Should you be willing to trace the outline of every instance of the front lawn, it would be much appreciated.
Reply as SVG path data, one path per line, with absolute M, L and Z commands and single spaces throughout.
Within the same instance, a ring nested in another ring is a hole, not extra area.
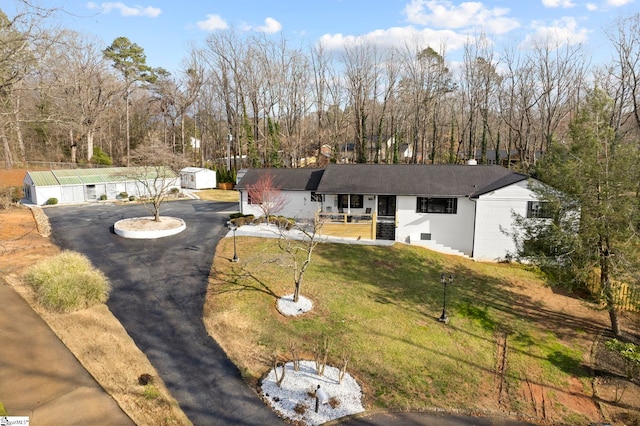
M 270 368 L 275 351 L 286 358 L 291 342 L 306 354 L 305 359 L 313 359 L 312 352 L 326 339 L 331 343 L 330 362 L 340 366 L 343 355 L 350 356 L 348 371 L 362 383 L 368 408 L 409 409 L 427 409 L 437 407 L 486 412 L 507 412 L 515 410 L 534 419 L 542 408 L 547 419 L 577 424 L 586 423 L 591 418 L 567 402 L 578 386 L 579 395 L 589 400 L 588 371 L 583 365 L 589 350 L 592 326 L 587 323 L 566 330 L 562 320 L 578 323 L 569 310 L 551 315 L 550 310 L 537 294 L 551 294 L 541 276 L 518 265 L 477 263 L 459 257 L 442 255 L 420 248 L 398 244 L 388 247 L 335 244 L 322 244 L 318 246 L 301 288 L 301 294 L 314 302 L 313 311 L 300 317 L 284 317 L 275 310 L 276 298 L 293 292 L 293 273 L 273 239 L 237 237 L 238 262 L 232 264 L 233 240 L 225 237 L 218 247 L 205 308 L 205 322 L 210 334 L 220 343 L 248 381 L 255 384 Z M 448 325 L 438 322 L 443 306 L 443 290 L 439 277 L 443 272 L 454 277 L 453 284 L 447 286 Z M 534 392 L 526 393 L 533 385 L 543 393 L 545 407 L 540 407 Z

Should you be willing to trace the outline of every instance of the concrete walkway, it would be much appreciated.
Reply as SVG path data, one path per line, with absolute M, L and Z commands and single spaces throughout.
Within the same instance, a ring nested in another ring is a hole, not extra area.
M 28 416 L 31 426 L 44 425 L 130 425 L 134 424 L 111 397 L 99 385 L 33 309 L 4 280 L 0 279 L 0 299 L 2 308 L 0 312 L 0 400 L 10 416 Z

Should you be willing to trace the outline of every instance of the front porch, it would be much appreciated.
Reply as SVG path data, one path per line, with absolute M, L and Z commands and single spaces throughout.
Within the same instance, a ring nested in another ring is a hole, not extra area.
M 338 237 L 376 240 L 376 222 L 377 218 L 375 213 L 337 213 L 325 211 L 321 211 L 316 213 L 315 221 L 324 223 L 319 233 L 323 235 Z

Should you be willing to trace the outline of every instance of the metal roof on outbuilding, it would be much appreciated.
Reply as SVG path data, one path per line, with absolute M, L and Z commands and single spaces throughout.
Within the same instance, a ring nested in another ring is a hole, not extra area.
M 215 171 L 209 169 L 196 167 L 185 167 L 180 170 L 181 173 L 190 173 L 209 172 L 214 172 L 215 174 Z
M 28 171 L 27 174 L 30 178 L 34 185 L 39 186 L 56 186 L 61 185 L 57 179 L 54 174 L 50 171 Z
M 29 175 L 35 186 L 79 185 L 90 185 L 104 183 L 110 183 L 128 181 L 140 179 L 154 179 L 160 175 L 166 178 L 175 178 L 179 176 L 169 168 L 162 167 L 159 174 L 156 167 L 115 167 L 111 168 L 79 169 L 52 170 L 50 171 L 28 171 L 26 175 Z

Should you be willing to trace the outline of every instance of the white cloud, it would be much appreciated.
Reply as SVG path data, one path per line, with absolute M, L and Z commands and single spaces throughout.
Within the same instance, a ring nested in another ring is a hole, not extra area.
M 411 26 L 406 27 L 395 27 L 382 30 L 378 30 L 362 35 L 357 36 L 338 34 L 326 34 L 320 37 L 319 41 L 323 46 L 329 50 L 340 50 L 346 45 L 363 44 L 368 43 L 386 47 L 396 47 L 400 48 L 411 47 L 423 48 L 429 46 L 438 51 L 441 47 L 445 47 L 445 53 L 454 50 L 460 49 L 469 38 L 465 35 L 459 34 L 451 30 L 441 30 L 425 29 L 419 30 Z
M 245 22 L 241 23 L 239 27 L 243 31 L 253 31 L 271 34 L 278 32 L 282 29 L 281 23 L 270 17 L 266 17 L 264 25 L 255 27 Z
M 453 29 L 474 28 L 481 28 L 494 34 L 503 34 L 520 27 L 519 21 L 508 16 L 510 9 L 498 7 L 489 9 L 479 2 L 462 2 L 458 6 L 447 0 L 411 0 L 404 10 L 408 22 L 419 25 Z
M 607 0 L 607 5 L 615 7 L 620 7 L 631 3 L 635 0 Z
M 209 14 L 205 17 L 208 19 L 196 22 L 196 27 L 201 30 L 208 31 L 223 30 L 228 28 L 228 24 L 218 15 L 213 14 Z
M 535 21 L 531 24 L 535 33 L 525 38 L 524 44 L 532 44 L 539 41 L 552 43 L 560 45 L 566 44 L 570 45 L 582 43 L 587 43 L 589 31 L 585 28 L 580 28 L 575 18 L 569 17 L 565 17 L 558 20 L 554 21 L 552 25 L 547 26 L 540 22 Z
M 161 9 L 150 6 L 143 7 L 143 6 L 136 5 L 132 7 L 128 6 L 121 2 L 110 2 L 98 4 L 94 2 L 89 2 L 86 6 L 90 9 L 101 9 L 101 13 L 109 14 L 113 9 L 119 10 L 121 15 L 126 17 L 135 16 L 156 17 L 163 13 Z
M 576 6 L 576 4 L 570 0 L 542 0 L 542 3 L 544 7 L 551 8 L 555 8 L 559 7 L 566 8 L 570 8 Z
M 259 32 L 263 32 L 268 34 L 272 34 L 277 32 L 281 30 L 282 29 L 282 25 L 276 20 L 268 16 L 265 20 L 265 25 L 256 27 L 255 30 Z
M 592 3 L 587 3 L 586 6 L 587 10 L 590 11 L 594 11 L 598 10 L 598 6 L 596 4 Z

